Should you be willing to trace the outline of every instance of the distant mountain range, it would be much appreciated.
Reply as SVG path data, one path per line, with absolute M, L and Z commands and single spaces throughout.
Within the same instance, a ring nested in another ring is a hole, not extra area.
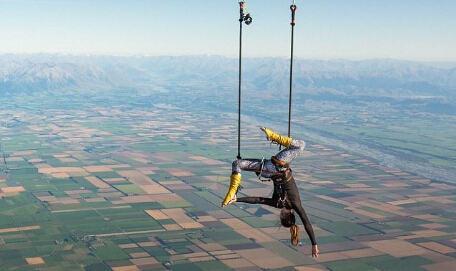
M 177 89 L 192 91 L 216 91 L 220 89 L 235 87 L 237 78 L 237 59 L 214 56 L 148 57 L 80 56 L 46 55 L 0 55 L 0 93 L 9 94 L 56 90 L 67 91 L 107 91 L 119 89 L 132 89 L 151 92 L 160 90 L 173 91 Z M 337 60 L 304 60 L 298 59 L 295 63 L 295 86 L 298 91 L 314 96 L 353 97 L 351 96 L 385 97 L 415 99 L 441 99 L 452 102 L 456 100 L 456 63 L 443 65 L 436 63 L 429 63 L 393 60 L 371 60 L 359 61 Z M 247 90 L 266 92 L 287 89 L 288 85 L 289 61 L 283 58 L 245 58 L 244 63 L 244 83 Z

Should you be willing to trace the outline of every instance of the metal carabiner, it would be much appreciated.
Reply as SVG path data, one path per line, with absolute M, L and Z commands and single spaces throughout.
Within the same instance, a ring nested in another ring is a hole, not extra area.
M 250 13 L 247 12 L 247 5 L 245 1 L 244 0 L 240 0 L 239 2 L 240 8 L 240 17 L 239 21 L 241 22 L 243 21 L 246 25 L 250 25 L 252 23 L 253 19 L 250 14 Z M 243 13 L 246 12 L 248 13 Z
M 253 21 L 253 19 L 250 14 L 251 13 L 247 13 L 244 17 L 244 21 L 246 25 L 250 25 Z
M 263 182 L 268 182 L 272 180 L 268 179 L 262 179 L 262 174 L 264 167 L 265 158 L 263 156 L 262 159 L 260 163 L 261 163 L 260 167 L 260 171 L 257 173 L 256 173 L 258 177 L 259 180 Z

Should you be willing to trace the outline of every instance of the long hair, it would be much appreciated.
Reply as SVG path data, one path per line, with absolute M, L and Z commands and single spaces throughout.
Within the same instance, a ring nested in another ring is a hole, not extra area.
M 291 209 L 283 208 L 282 208 L 280 213 L 280 217 L 281 225 L 284 227 L 289 228 L 293 225 L 295 225 L 295 216 L 292 210 Z
M 281 224 L 282 226 L 290 229 L 291 239 L 290 237 L 292 245 L 297 246 L 299 242 L 299 227 L 295 224 L 296 220 L 295 216 L 292 210 L 287 208 L 283 208 L 281 209 L 280 218 Z

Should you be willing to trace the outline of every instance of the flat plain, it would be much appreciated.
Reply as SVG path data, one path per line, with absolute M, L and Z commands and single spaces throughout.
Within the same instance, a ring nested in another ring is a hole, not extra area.
M 321 253 L 317 260 L 310 258 L 310 243 L 301 225 L 301 244 L 296 247 L 290 246 L 288 229 L 280 227 L 278 219 L 279 210 L 265 206 L 236 203 L 220 209 L 220 203 L 229 184 L 230 166 L 236 151 L 236 126 L 230 113 L 197 114 L 169 106 L 152 106 L 145 108 L 130 106 L 85 104 L 81 103 L 42 110 L 37 106 L 0 108 L 0 152 L 0 265 L 2 270 L 251 270 L 273 269 L 278 270 L 426 270 L 431 271 L 452 270 L 456 268 L 456 185 L 433 180 L 389 166 L 382 165 L 371 159 L 325 144 L 307 139 L 306 153 L 292 163 L 304 206 L 314 226 Z M 279 150 L 277 146 L 267 143 L 255 122 L 243 122 L 242 157 L 269 157 Z M 259 181 L 254 174 L 244 173 L 241 195 L 269 196 L 272 192 L 272 183 Z

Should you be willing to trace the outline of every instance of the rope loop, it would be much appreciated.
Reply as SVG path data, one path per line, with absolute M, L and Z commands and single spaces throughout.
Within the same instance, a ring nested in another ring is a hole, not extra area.
M 293 3 L 290 7 L 291 13 L 291 23 L 290 23 L 293 27 L 295 24 L 295 15 L 297 8 L 298 7 L 294 4 Z

